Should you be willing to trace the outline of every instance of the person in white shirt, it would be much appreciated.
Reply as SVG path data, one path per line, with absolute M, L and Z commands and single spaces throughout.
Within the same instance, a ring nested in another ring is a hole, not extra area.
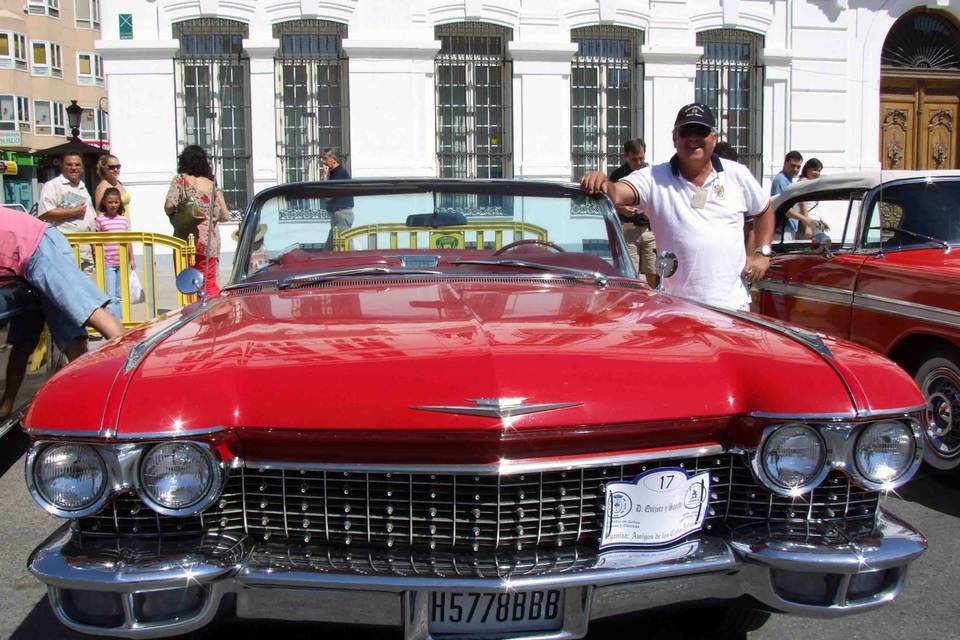
M 658 249 L 675 252 L 679 262 L 677 272 L 664 283 L 665 292 L 709 305 L 745 310 L 749 309 L 751 283 L 761 279 L 769 267 L 774 220 L 769 197 L 745 166 L 713 155 L 717 140 L 713 114 L 705 104 L 693 103 L 682 108 L 676 118 L 673 135 L 676 152 L 670 161 L 640 170 L 615 183 L 608 180 L 602 172 L 587 173 L 581 180 L 581 187 L 588 194 L 606 193 L 616 206 L 634 205 L 646 212 L 657 241 Z M 744 222 L 753 219 L 757 249 L 747 256 L 744 240 Z
M 61 158 L 61 174 L 46 183 L 42 187 L 38 204 L 38 217 L 62 232 L 94 232 L 96 213 L 89 193 L 82 179 L 84 167 L 82 157 L 79 153 L 67 153 Z M 84 245 L 80 247 L 81 268 L 86 273 L 92 276 L 94 269 L 93 253 L 89 245 Z

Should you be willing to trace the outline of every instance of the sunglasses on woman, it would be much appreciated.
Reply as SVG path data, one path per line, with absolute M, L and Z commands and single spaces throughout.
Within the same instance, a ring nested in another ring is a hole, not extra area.
M 119 171 L 123 165 L 119 164 L 115 164 L 117 165 L 107 165 L 107 168 L 112 171 Z

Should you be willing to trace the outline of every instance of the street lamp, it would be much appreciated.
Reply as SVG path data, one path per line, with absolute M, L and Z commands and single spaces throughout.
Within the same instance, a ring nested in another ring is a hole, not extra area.
M 66 109 L 68 121 L 71 131 L 72 140 L 79 141 L 80 127 L 83 108 L 78 105 L 76 100 L 71 100 L 71 104 Z

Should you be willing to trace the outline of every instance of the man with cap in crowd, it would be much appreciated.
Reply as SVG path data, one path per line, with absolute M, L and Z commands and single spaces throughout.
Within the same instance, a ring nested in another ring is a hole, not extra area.
M 581 187 L 588 194 L 606 193 L 616 206 L 635 206 L 648 216 L 660 250 L 673 251 L 680 262 L 676 273 L 663 284 L 666 292 L 710 305 L 743 310 L 750 309 L 750 284 L 763 277 L 769 267 L 774 219 L 768 196 L 745 166 L 713 155 L 717 139 L 714 116 L 706 105 L 694 103 L 682 107 L 675 120 L 673 139 L 676 152 L 670 161 L 634 172 L 617 182 L 610 182 L 603 172 L 592 172 L 582 176 Z M 758 248 L 748 256 L 744 242 L 744 222 L 753 219 Z

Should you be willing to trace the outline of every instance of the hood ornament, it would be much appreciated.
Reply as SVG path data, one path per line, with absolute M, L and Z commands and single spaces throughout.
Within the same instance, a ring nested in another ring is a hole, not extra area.
M 581 402 L 539 404 L 525 404 L 526 398 L 487 398 L 471 399 L 466 401 L 474 403 L 474 406 L 411 406 L 412 409 L 426 411 L 465 415 L 473 415 L 503 418 L 538 413 L 582 405 Z

